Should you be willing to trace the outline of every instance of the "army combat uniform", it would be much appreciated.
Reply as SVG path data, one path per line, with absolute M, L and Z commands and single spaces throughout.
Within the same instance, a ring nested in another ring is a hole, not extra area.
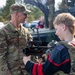
M 27 41 L 30 40 L 32 40 L 32 36 L 30 34 L 27 29 L 22 26 L 18 29 L 18 30 L 14 28 L 14 26 L 10 23 L 9 22 L 6 26 L 0 29 L 0 75 L 27 75 L 26 70 L 25 72 L 23 61 L 22 62 L 23 52 L 22 51 L 25 46 L 27 45 Z M 24 68 L 24 72 L 23 70 Z

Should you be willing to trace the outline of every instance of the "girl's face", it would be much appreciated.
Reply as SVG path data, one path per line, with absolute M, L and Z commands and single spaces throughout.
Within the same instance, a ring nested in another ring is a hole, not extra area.
M 64 40 L 64 25 L 62 24 L 63 25 L 59 24 L 59 25 L 56 24 L 54 25 L 56 32 L 55 34 L 59 37 L 60 40 Z

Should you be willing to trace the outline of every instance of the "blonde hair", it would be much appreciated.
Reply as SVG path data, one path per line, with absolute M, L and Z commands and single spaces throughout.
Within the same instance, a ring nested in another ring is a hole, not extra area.
M 57 25 L 61 24 L 65 24 L 68 28 L 72 34 L 75 34 L 74 32 L 75 30 L 75 17 L 73 16 L 69 13 L 62 13 L 58 14 L 55 18 L 54 23 L 53 21 L 54 26 L 56 23 Z

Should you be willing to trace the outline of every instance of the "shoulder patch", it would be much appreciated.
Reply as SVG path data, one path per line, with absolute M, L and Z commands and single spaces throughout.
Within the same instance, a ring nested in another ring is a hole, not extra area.
M 60 44 L 60 45 L 57 46 L 58 51 L 59 50 L 61 50 L 65 47 L 64 46 Z

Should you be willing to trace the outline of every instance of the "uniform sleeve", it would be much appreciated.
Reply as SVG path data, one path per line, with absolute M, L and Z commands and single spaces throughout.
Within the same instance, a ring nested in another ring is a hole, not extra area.
M 5 39 L 5 37 L 2 32 L 1 30 L 0 32 L 0 75 L 9 75 L 9 73 L 6 60 L 6 56 L 5 56 L 7 52 L 6 50 L 7 46 Z
M 68 48 L 62 45 L 58 45 L 60 46 L 56 46 L 52 51 L 51 54 L 49 54 L 47 59 L 45 63 L 41 64 L 36 64 L 29 61 L 28 62 L 26 65 L 26 69 L 27 71 L 32 73 L 32 75 L 52 75 L 57 72 L 59 71 L 63 71 L 64 73 L 69 74 L 70 72 L 71 65 L 70 62 L 70 57 L 68 52 Z M 33 65 L 29 67 L 28 68 L 29 65 Z M 28 65 L 28 66 L 27 67 L 27 65 Z
M 28 33 L 27 31 L 28 35 L 27 33 L 29 41 L 33 41 L 33 38 L 29 31 L 27 29 Z
M 27 35 L 29 41 L 33 41 L 33 38 L 28 29 L 24 27 L 21 25 L 21 26 L 24 30 Z

